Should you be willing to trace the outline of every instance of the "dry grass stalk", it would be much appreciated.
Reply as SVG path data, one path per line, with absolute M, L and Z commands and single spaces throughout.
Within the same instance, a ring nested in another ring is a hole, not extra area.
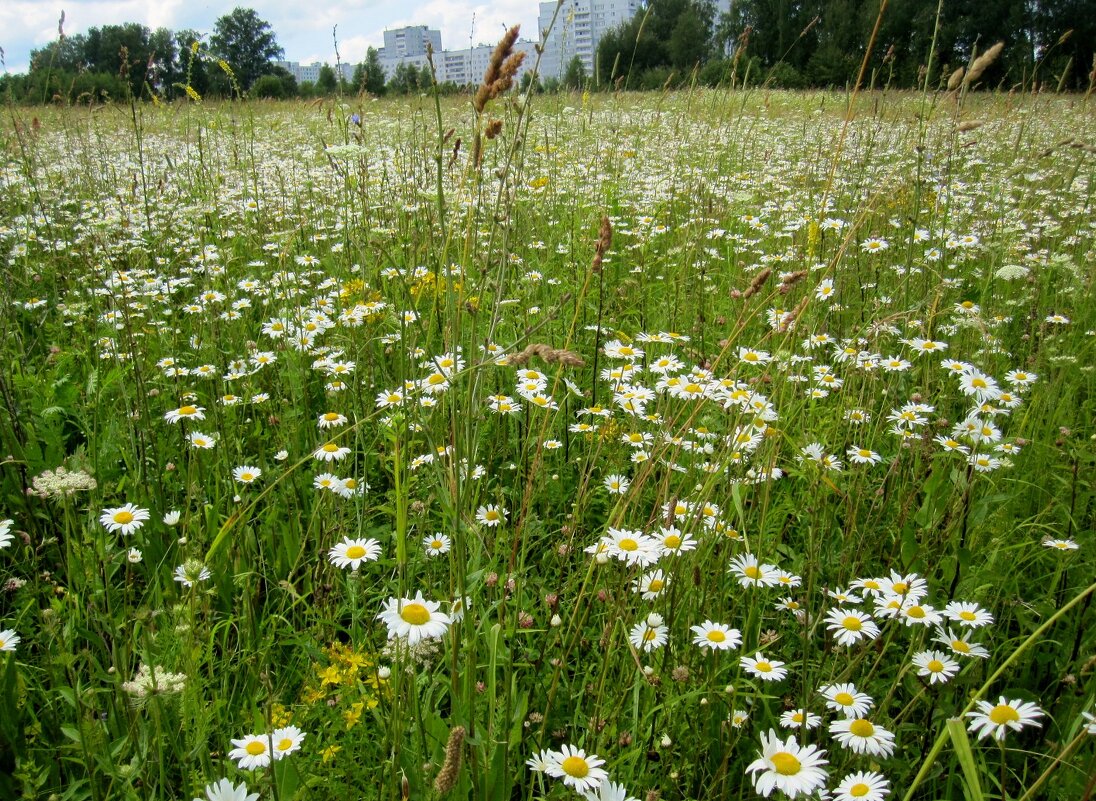
M 959 87 L 965 73 L 965 68 L 960 65 L 949 77 L 947 84 L 947 91 L 953 91 Z
M 453 789 L 456 785 L 461 764 L 462 748 L 465 731 L 464 726 L 458 726 L 452 729 L 447 742 L 443 766 L 434 783 L 434 790 L 438 795 L 442 795 Z
M 1004 47 L 1004 41 L 999 41 L 987 50 L 974 61 L 963 82 L 965 85 L 969 86 L 979 78 L 989 66 L 991 66 L 1001 53 Z
M 477 114 L 482 113 L 487 103 L 509 89 L 513 83 L 513 79 L 525 57 L 525 52 L 514 52 L 513 48 L 518 36 L 520 26 L 514 26 L 505 33 L 493 52 L 482 82 L 477 90 L 473 103 Z
M 749 298 L 758 293 L 772 274 L 772 268 L 766 268 L 759 273 L 753 280 L 748 288 L 742 293 L 741 298 L 744 300 Z
M 981 127 L 984 123 L 981 121 L 973 120 L 975 121 L 965 121 L 960 123 L 957 127 L 957 131 L 961 133 L 971 131 Z
M 535 355 L 548 364 L 557 363 L 566 366 L 584 366 L 583 358 L 572 352 L 564 349 L 555 349 L 548 345 L 540 343 L 532 343 L 518 353 L 508 357 L 507 364 L 513 366 L 521 366 L 527 363 Z
M 602 268 L 603 259 L 611 244 L 612 234 L 612 227 L 608 216 L 603 216 L 601 222 L 598 238 L 595 244 L 595 251 L 592 263 L 591 268 L 594 273 L 600 273 Z
M 780 294 L 787 294 L 793 287 L 807 276 L 807 270 L 803 270 L 793 272 L 785 276 L 778 288 Z

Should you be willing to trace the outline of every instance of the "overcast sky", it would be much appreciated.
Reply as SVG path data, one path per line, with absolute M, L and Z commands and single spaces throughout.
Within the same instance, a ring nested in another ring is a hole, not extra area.
M 85 32 L 91 27 L 135 21 L 154 29 L 161 26 L 176 30 L 190 28 L 210 33 L 217 18 L 241 4 L 255 9 L 261 18 L 271 24 L 288 60 L 306 63 L 327 61 L 334 63 L 332 28 L 337 25 L 339 52 L 344 62 L 355 63 L 363 59 L 367 46 L 382 46 L 384 29 L 423 24 L 442 30 L 442 47 L 453 50 L 474 44 L 498 42 L 505 26 L 521 23 L 522 38 L 536 39 L 538 0 L 493 0 L 489 3 L 464 0 L 330 0 L 320 3 L 297 0 L 256 0 L 252 3 L 211 0 L 0 0 L 0 42 L 8 72 L 25 72 L 28 66 L 30 51 L 56 39 L 62 9 L 65 14 L 64 30 L 67 35 Z

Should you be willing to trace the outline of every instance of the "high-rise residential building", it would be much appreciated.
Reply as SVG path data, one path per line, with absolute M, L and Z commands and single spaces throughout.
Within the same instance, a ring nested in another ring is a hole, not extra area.
M 435 66 L 440 69 L 439 61 L 442 50 L 440 30 L 423 25 L 418 25 L 383 31 L 384 46 L 378 49 L 378 53 L 381 65 L 387 77 L 391 77 L 400 64 L 410 64 L 420 69 L 428 63 L 428 47 L 432 47 L 435 57 Z
M 540 2 L 539 27 L 541 32 L 551 27 L 542 58 L 540 72 L 542 78 L 561 78 L 575 55 L 579 58 L 588 76 L 593 76 L 597 49 L 603 35 L 608 31 L 631 19 L 643 6 L 643 0 L 563 0 L 557 13 L 557 1 Z

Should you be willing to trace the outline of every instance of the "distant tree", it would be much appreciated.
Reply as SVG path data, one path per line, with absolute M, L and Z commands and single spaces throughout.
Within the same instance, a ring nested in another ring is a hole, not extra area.
M 216 21 L 210 45 L 214 55 L 226 61 L 232 68 L 241 87 L 245 92 L 260 76 L 272 72 L 272 61 L 283 57 L 284 51 L 278 44 L 270 24 L 260 19 L 253 9 L 238 7 L 231 12 L 221 17 Z
M 265 99 L 281 99 L 285 97 L 285 89 L 282 81 L 279 76 L 273 74 L 269 74 L 260 77 L 253 85 L 250 91 L 250 96 Z
M 368 47 L 366 59 L 363 65 L 363 78 L 360 83 L 356 82 L 358 86 L 371 94 L 378 96 L 384 94 L 385 88 L 385 74 L 379 58 L 379 53 L 375 47 Z
M 326 96 L 330 96 L 335 94 L 338 88 L 338 83 L 334 69 L 325 63 L 321 66 L 315 86 L 317 94 Z
M 580 57 L 576 55 L 572 58 L 567 67 L 562 80 L 562 84 L 563 88 L 571 90 L 581 89 L 585 86 L 586 80 L 586 72 L 585 67 Z
M 394 94 L 410 94 L 419 91 L 420 70 L 414 65 L 406 62 L 398 64 L 387 84 L 387 90 Z

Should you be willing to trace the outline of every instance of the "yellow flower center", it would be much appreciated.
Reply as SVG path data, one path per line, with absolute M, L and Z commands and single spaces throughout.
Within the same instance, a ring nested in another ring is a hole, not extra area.
M 277 747 L 278 751 L 283 751 L 287 750 L 292 747 L 294 741 L 290 738 L 283 738 L 278 742 Z
M 331 422 L 338 420 L 340 415 L 337 413 L 332 412 L 328 412 L 323 415 L 323 419 L 326 421 Z
M 116 523 L 123 525 L 129 524 L 135 519 L 133 514 L 127 511 L 119 511 L 114 514 L 113 519 Z
M 925 610 L 920 606 L 913 606 L 906 610 L 907 616 L 911 618 L 920 619 L 924 618 L 926 615 Z
M 789 776 L 795 775 L 799 773 L 802 766 L 799 760 L 793 755 L 787 752 L 781 751 L 773 755 L 769 758 L 773 765 L 776 772 L 782 775 Z
M 861 718 L 853 721 L 850 725 L 849 730 L 853 735 L 860 737 L 870 737 L 874 732 L 874 726 L 865 719 Z
M 181 416 L 189 416 L 197 414 L 197 407 L 190 405 L 186 405 L 177 410 L 177 414 Z
M 973 387 L 978 388 L 986 388 L 987 384 L 982 378 L 976 378 L 971 381 Z
M 346 557 L 350 559 L 361 559 L 366 553 L 366 549 L 360 545 L 352 545 L 346 549 Z
M 254 480 L 254 474 L 250 472 L 246 472 L 241 474 L 241 480 L 247 482 Z
M 338 451 L 339 447 L 334 443 L 326 443 L 322 448 L 322 450 L 328 453 L 334 453 Z
M 772 671 L 773 669 L 772 665 L 766 661 L 761 661 L 756 663 L 755 668 L 758 671 L 766 673 Z
M 999 704 L 992 709 L 988 716 L 993 723 L 999 725 L 1003 725 L 1020 719 L 1019 713 L 1012 707 L 1004 704 Z
M 635 539 L 625 538 L 619 541 L 619 548 L 624 551 L 629 551 L 629 552 L 638 550 L 639 546 Z
M 444 545 L 441 540 L 436 539 L 431 542 L 431 547 L 435 549 L 441 549 Z
M 485 515 L 486 520 L 491 521 L 495 521 L 499 519 L 499 512 L 492 510 L 488 510 Z
M 643 637 L 645 641 L 652 641 L 656 640 L 658 635 L 656 629 L 648 628 L 644 633 Z
M 934 659 L 926 663 L 926 667 L 930 672 L 937 673 L 942 672 L 945 668 L 944 664 L 940 660 Z
M 563 771 L 570 776 L 577 778 L 585 778 L 589 773 L 589 766 L 584 758 L 577 756 L 571 756 L 563 760 L 560 766 Z
M 744 568 L 743 572 L 746 577 L 756 580 L 760 578 L 762 574 L 760 568 L 756 566 L 751 565 Z
M 855 698 L 849 693 L 845 692 L 841 692 L 834 695 L 834 700 L 839 704 L 843 706 L 850 706 L 854 704 Z
M 846 630 L 853 631 L 860 631 L 863 627 L 863 623 L 859 618 L 850 615 L 844 618 L 842 625 Z
M 356 479 L 349 478 L 344 481 L 344 485 L 346 489 L 351 490 L 355 490 L 358 484 Z
M 965 610 L 959 613 L 959 617 L 963 620 L 968 621 L 973 621 L 976 619 L 976 615 L 970 611 Z
M 648 588 L 650 592 L 660 592 L 665 585 L 663 580 L 656 579 L 652 579 L 649 583 Z
M 862 783 L 858 783 L 849 788 L 848 793 L 853 797 L 861 797 L 865 796 L 869 793 L 871 788 L 866 784 Z
M 905 582 L 897 582 L 892 585 L 893 591 L 898 594 L 904 594 L 909 590 L 909 585 Z
M 725 642 L 726 638 L 726 634 L 722 631 L 717 629 L 708 632 L 706 636 L 707 640 L 717 643 Z
M 249 755 L 255 756 L 263 754 L 266 752 L 266 747 L 264 743 L 260 741 L 252 741 L 246 745 L 245 749 Z
M 951 643 L 951 647 L 956 651 L 962 653 L 970 653 L 970 648 L 969 644 L 962 640 L 953 640 Z
M 401 618 L 406 622 L 415 626 L 420 626 L 425 624 L 429 621 L 431 616 L 429 611 L 424 605 L 417 603 L 410 603 L 404 605 L 400 613 Z

